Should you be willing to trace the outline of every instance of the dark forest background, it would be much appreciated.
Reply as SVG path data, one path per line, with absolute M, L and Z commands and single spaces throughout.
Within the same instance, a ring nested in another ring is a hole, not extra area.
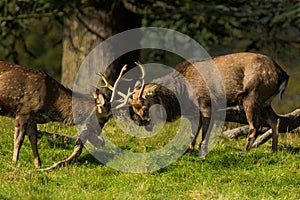
M 291 78 L 283 100 L 275 100 L 274 105 L 278 113 L 286 113 L 300 106 L 300 0 L 200 0 L 108 0 L 96 0 L 92 1 L 84 0 L 0 0 L 0 60 L 4 60 L 32 68 L 36 68 L 44 71 L 65 85 L 71 88 L 77 70 L 85 57 L 97 44 L 115 34 L 129 29 L 147 26 L 168 28 L 179 31 L 195 39 L 213 56 L 242 51 L 257 52 L 265 54 L 273 58 L 290 74 Z M 177 58 L 164 52 L 158 51 L 142 52 L 134 52 L 121 58 L 111 67 L 111 72 L 107 74 L 109 79 L 113 80 L 124 63 L 140 60 L 145 63 L 158 61 L 173 66 L 179 62 Z

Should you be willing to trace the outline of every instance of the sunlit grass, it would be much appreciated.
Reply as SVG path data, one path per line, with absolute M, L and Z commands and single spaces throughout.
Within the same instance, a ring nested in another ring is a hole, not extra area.
M 278 153 L 271 153 L 271 141 L 246 153 L 241 152 L 246 139 L 232 140 L 225 137 L 221 137 L 214 149 L 209 153 L 205 161 L 194 155 L 185 155 L 166 167 L 155 172 L 139 174 L 120 172 L 102 164 L 90 155 L 85 149 L 78 161 L 69 166 L 46 173 L 38 173 L 34 171 L 33 156 L 27 137 L 20 153 L 19 161 L 16 167 L 11 163 L 13 148 L 13 133 L 14 121 L 8 118 L 0 117 L 0 132 L 1 136 L 0 149 L 0 199 L 300 199 L 300 137 L 299 132 L 286 134 L 280 136 Z M 171 137 L 179 122 L 172 124 L 165 124 L 166 130 L 152 138 L 137 138 L 124 133 L 116 126 L 112 119 L 105 127 L 105 134 L 113 142 L 126 151 L 134 152 L 150 152 L 162 148 Z M 38 145 L 42 163 L 44 167 L 64 158 L 72 153 L 74 143 L 50 138 L 42 137 Z M 66 127 L 56 123 L 39 126 L 40 129 L 67 135 L 78 135 L 75 127 Z

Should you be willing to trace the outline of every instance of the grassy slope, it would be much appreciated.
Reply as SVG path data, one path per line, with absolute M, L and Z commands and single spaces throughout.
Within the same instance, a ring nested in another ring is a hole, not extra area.
M 216 146 L 208 155 L 204 163 L 195 155 L 185 155 L 176 162 L 165 168 L 152 173 L 140 174 L 123 173 L 102 165 L 85 150 L 77 163 L 48 173 L 37 173 L 33 171 L 33 158 L 28 139 L 26 139 L 21 151 L 19 162 L 16 168 L 11 162 L 13 147 L 13 121 L 7 118 L 0 117 L 0 132 L 1 136 L 0 149 L 0 199 L 134 199 L 300 199 L 300 134 L 288 134 L 280 137 L 279 153 L 275 154 L 270 152 L 270 142 L 245 154 L 241 152 L 244 140 L 230 140 L 226 138 L 221 138 Z M 39 142 L 39 148 L 43 166 L 47 166 L 71 153 L 73 144 L 55 140 L 44 137 Z M 125 136 L 111 122 L 106 126 L 107 134 L 112 134 L 111 139 L 122 147 L 136 152 L 156 145 L 155 139 L 141 141 Z M 63 128 L 58 124 L 48 124 L 40 128 L 64 134 L 76 134 L 75 128 Z

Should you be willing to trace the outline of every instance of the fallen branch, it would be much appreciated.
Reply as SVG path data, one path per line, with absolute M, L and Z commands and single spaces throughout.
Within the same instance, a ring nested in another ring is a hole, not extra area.
M 49 167 L 41 169 L 35 170 L 38 172 L 46 172 L 54 169 L 60 167 L 68 165 L 74 161 L 81 155 L 84 144 L 88 141 L 98 148 L 104 146 L 105 142 L 103 138 L 98 136 L 96 129 L 94 131 L 91 127 L 87 129 L 83 130 L 79 136 L 73 137 L 65 136 L 57 134 L 49 133 L 44 131 L 40 131 L 41 134 L 58 138 L 68 139 L 72 140 L 76 139 L 76 141 L 73 152 L 68 158 L 55 163 Z
M 300 109 L 297 109 L 292 112 L 284 115 L 278 115 L 280 119 L 279 130 L 280 133 L 285 133 L 291 131 L 300 126 Z M 243 124 L 247 124 L 247 122 L 245 114 L 243 110 L 238 108 L 228 108 L 226 111 L 226 121 L 229 122 L 235 122 Z M 252 146 L 252 147 L 256 147 L 264 143 L 270 139 L 272 134 L 272 130 L 267 127 L 269 127 L 267 123 L 262 119 L 260 119 L 260 124 L 262 124 L 263 128 L 262 127 L 258 134 L 261 134 L 256 140 Z M 248 125 L 240 127 L 234 129 L 223 132 L 223 134 L 231 138 L 236 138 L 247 135 L 249 131 L 249 129 Z
M 278 115 L 280 119 L 279 132 L 284 133 L 288 131 L 294 130 L 296 128 L 300 126 L 300 109 L 296 109 L 290 113 L 283 115 Z M 248 124 L 246 118 L 245 114 L 243 110 L 238 108 L 228 108 L 226 111 L 226 117 L 225 121 L 228 122 L 235 122 L 243 124 Z M 260 119 L 260 125 L 261 123 L 263 127 L 269 127 L 267 123 L 262 119 Z
M 223 135 L 225 135 L 230 138 L 233 139 L 238 139 L 236 138 L 247 136 L 249 132 L 249 127 L 248 125 L 244 125 L 244 126 L 239 127 L 223 132 Z M 259 130 L 258 134 L 262 134 L 270 129 L 268 127 L 264 127 Z
M 46 168 L 40 169 L 35 170 L 38 172 L 46 172 L 54 169 L 60 167 L 68 165 L 75 160 L 81 155 L 83 147 L 84 146 L 82 142 L 78 136 L 77 139 L 74 149 L 73 153 L 66 159 L 63 160 L 53 164 L 52 166 Z
M 272 136 L 272 130 L 270 129 L 268 130 L 263 134 L 258 137 L 253 144 L 252 147 L 257 147 L 263 144 L 269 140 Z

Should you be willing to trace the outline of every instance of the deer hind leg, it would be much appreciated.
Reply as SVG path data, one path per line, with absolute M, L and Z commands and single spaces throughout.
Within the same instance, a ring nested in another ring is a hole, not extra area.
M 24 140 L 24 138 L 26 134 L 27 128 L 27 118 L 23 116 L 16 116 L 15 124 L 14 137 L 14 148 L 13 159 L 13 163 L 16 164 L 18 160 L 20 150 Z
M 249 133 L 247 139 L 247 141 L 244 147 L 244 151 L 246 151 L 250 149 L 254 142 L 257 137 L 257 133 L 259 128 L 259 111 L 253 102 L 255 101 L 247 100 L 245 101 L 243 101 L 243 107 L 246 114 L 247 121 L 249 125 Z
M 34 163 L 35 167 L 40 167 L 41 163 L 38 151 L 37 144 L 37 128 L 35 123 L 30 123 L 32 124 L 29 124 L 27 128 L 27 132 L 30 142 L 34 157 Z
M 277 115 L 274 111 L 270 105 L 268 106 L 263 108 L 261 114 L 262 112 L 262 117 L 264 118 L 271 128 L 272 130 L 272 151 L 275 152 L 277 151 L 278 145 L 278 139 L 279 133 L 278 129 L 280 121 L 280 120 Z

